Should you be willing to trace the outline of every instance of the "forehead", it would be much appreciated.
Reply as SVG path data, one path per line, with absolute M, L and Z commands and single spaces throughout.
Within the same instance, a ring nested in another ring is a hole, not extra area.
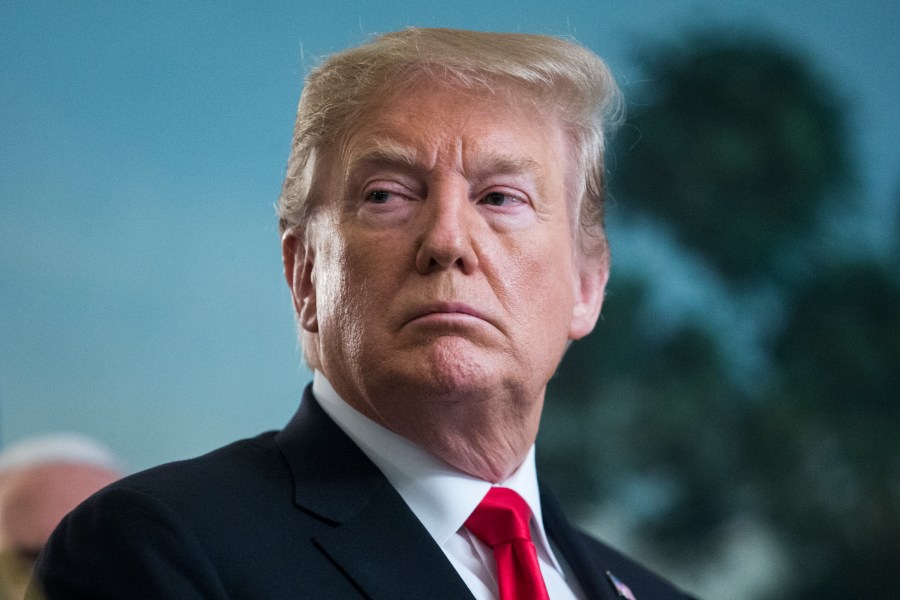
M 449 83 L 429 80 L 403 86 L 386 94 L 367 111 L 351 128 L 342 147 L 341 160 L 345 169 L 351 170 L 357 165 L 374 161 L 382 161 L 431 168 L 441 161 L 456 160 L 459 168 L 521 172 L 564 171 L 569 152 L 567 137 L 557 115 L 551 110 L 542 108 L 522 94 L 508 87 L 473 89 L 455 87 Z

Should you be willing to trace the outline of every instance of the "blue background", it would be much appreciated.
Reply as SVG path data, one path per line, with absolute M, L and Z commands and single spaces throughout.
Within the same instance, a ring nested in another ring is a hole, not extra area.
M 37 433 L 76 430 L 105 441 L 135 469 L 201 453 L 229 441 L 282 425 L 294 411 L 308 373 L 300 363 L 289 296 L 281 276 L 279 240 L 273 206 L 280 189 L 302 77 L 318 57 L 365 40 L 369 34 L 414 25 L 533 32 L 573 36 L 606 59 L 625 87 L 641 75 L 635 51 L 648 44 L 675 40 L 696 29 L 747 30 L 774 37 L 808 59 L 843 98 L 849 110 L 854 150 L 860 160 L 864 210 L 859 216 L 860 246 L 884 247 L 900 193 L 900 111 L 895 95 L 900 88 L 900 12 L 896 1 L 771 1 L 491 2 L 449 2 L 245 2 L 3 2 L 0 7 L 0 441 L 4 445 Z

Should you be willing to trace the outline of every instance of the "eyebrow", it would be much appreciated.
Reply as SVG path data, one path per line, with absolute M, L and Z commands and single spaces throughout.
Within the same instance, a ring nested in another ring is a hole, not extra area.
M 347 165 L 347 172 L 351 174 L 356 173 L 363 165 L 380 164 L 394 164 L 412 168 L 417 168 L 416 152 L 408 146 L 388 140 L 378 140 L 374 145 L 349 157 Z
M 396 141 L 380 139 L 372 146 L 350 156 L 347 165 L 347 172 L 352 175 L 365 165 L 379 164 L 396 165 L 416 170 L 422 169 L 422 165 L 417 159 L 417 152 L 410 147 Z M 478 156 L 475 172 L 471 173 L 476 179 L 486 178 L 491 175 L 499 174 L 508 175 L 532 175 L 537 183 L 542 183 L 544 179 L 543 170 L 537 161 L 529 157 L 500 152 L 489 151 Z
M 537 161 L 525 156 L 519 156 L 502 153 L 495 153 L 491 152 L 484 156 L 480 157 L 478 164 L 478 176 L 483 176 L 491 174 L 522 175 L 532 175 L 539 180 L 543 180 L 543 171 Z

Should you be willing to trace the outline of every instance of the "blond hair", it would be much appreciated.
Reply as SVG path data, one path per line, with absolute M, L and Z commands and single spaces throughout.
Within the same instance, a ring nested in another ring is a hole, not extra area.
M 607 256 L 607 245 L 603 221 L 605 186 L 603 159 L 606 138 L 621 116 L 622 100 L 615 82 L 604 62 L 591 51 L 573 42 L 545 35 L 477 32 L 461 30 L 410 28 L 377 37 L 370 42 L 332 55 L 308 74 L 300 100 L 285 181 L 277 207 L 281 231 L 306 228 L 319 204 L 313 185 L 317 157 L 326 148 L 340 148 L 343 139 L 364 114 L 391 92 L 424 76 L 465 89 L 495 92 L 496 88 L 526 92 L 527 101 L 554 112 L 574 137 L 576 168 L 579 175 L 573 197 L 580 226 L 579 242 L 583 253 Z

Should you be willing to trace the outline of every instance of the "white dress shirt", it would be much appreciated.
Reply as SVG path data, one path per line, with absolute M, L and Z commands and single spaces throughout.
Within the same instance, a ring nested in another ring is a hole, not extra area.
M 496 600 L 499 595 L 493 551 L 468 531 L 463 524 L 487 493 L 492 484 L 461 472 L 410 441 L 381 426 L 357 411 L 340 398 L 323 374 L 316 370 L 313 381 L 313 394 L 325 411 L 383 473 L 438 544 L 477 600 Z M 544 529 L 532 446 L 521 466 L 505 481 L 496 485 L 513 489 L 525 499 L 535 518 L 531 521 L 532 538 L 536 548 L 542 574 L 551 600 L 580 600 L 582 595 L 574 578 L 567 579 L 553 552 Z

